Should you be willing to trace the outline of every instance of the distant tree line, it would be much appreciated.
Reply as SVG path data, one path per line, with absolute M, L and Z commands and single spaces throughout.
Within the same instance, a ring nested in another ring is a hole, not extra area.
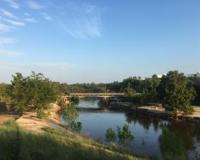
M 122 82 L 104 83 L 95 84 L 95 83 L 72 84 L 68 84 L 64 83 L 54 82 L 50 80 L 40 73 L 36 74 L 34 71 L 30 76 L 24 76 L 20 73 L 16 73 L 13 77 L 11 84 L 0 84 L 0 111 L 4 108 L 18 112 L 33 110 L 37 110 L 39 112 L 48 107 L 49 102 L 55 102 L 58 96 L 68 94 L 72 92 L 123 92 L 127 95 L 124 101 L 130 101 L 139 104 L 162 103 L 165 108 L 169 110 L 176 111 L 180 110 L 186 112 L 192 112 L 191 104 L 196 105 L 200 105 L 200 77 L 195 75 L 188 77 L 183 74 L 176 71 L 170 71 L 165 75 L 161 78 L 155 75 L 149 78 L 142 79 L 141 77 L 131 77 L 123 80 Z

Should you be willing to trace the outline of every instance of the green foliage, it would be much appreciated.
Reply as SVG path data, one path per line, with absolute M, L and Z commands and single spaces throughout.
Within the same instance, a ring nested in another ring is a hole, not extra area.
M 69 125 L 72 130 L 78 132 L 80 132 L 82 128 L 82 124 L 81 122 L 77 122 L 77 119 L 79 115 L 79 113 L 73 104 L 74 103 L 71 103 L 65 107 L 62 112 L 63 118 Z
M 105 134 L 106 140 L 106 141 L 110 142 L 114 142 L 116 139 L 116 135 L 115 130 L 114 132 L 112 128 L 108 128 L 106 131 L 106 136 Z
M 121 127 L 118 126 L 117 129 L 117 135 L 115 132 L 112 128 L 108 128 L 106 131 L 105 137 L 106 139 L 106 141 L 110 142 L 114 142 L 118 136 L 118 140 L 119 144 L 126 145 L 131 142 L 134 138 L 134 137 L 130 129 L 129 130 L 129 125 L 127 124 L 125 124 Z
M 16 112 L 21 112 L 31 110 L 35 110 L 44 109 L 48 107 L 48 104 L 55 101 L 57 94 L 57 86 L 52 82 L 48 79 L 44 77 L 41 73 L 37 74 L 33 71 L 31 75 L 27 77 L 22 77 L 24 76 L 20 73 L 15 73 L 17 74 L 13 76 L 13 79 L 11 85 L 11 95 L 12 101 L 14 105 L 14 110 L 18 111 Z
M 184 147 L 184 146 L 179 138 L 172 132 L 167 128 L 163 128 L 162 134 L 160 138 L 160 146 L 162 154 L 164 160 L 170 160 L 174 159 L 179 160 L 186 160 L 187 158 L 186 151 Z
M 150 78 L 146 78 L 144 81 L 144 96 L 142 97 L 145 97 L 145 100 L 143 100 L 149 103 L 153 103 L 158 102 L 158 92 L 157 92 L 159 84 L 160 84 L 160 78 L 159 78 L 155 75 L 154 75 Z
M 126 95 L 130 97 L 134 96 L 136 92 L 133 88 L 133 86 L 132 88 L 130 83 L 128 83 L 128 84 L 124 91 L 125 91 Z
M 80 92 L 78 93 L 83 92 L 90 93 L 88 92 L 95 93 L 105 92 L 105 85 L 107 84 L 99 83 L 101 84 L 89 83 L 77 84 L 79 83 L 75 84 L 69 85 L 65 88 L 69 88 L 67 90 L 67 92 Z
M 10 94 L 10 85 L 4 84 L 0 84 L 0 111 L 7 111 L 9 110 L 9 106 L 11 103 L 11 98 L 9 94 Z
M 73 96 L 72 98 L 71 96 L 70 102 L 75 103 L 73 104 L 78 104 L 79 100 L 79 97 L 77 96 Z
M 128 124 L 124 124 L 124 126 L 120 127 L 118 125 L 117 130 L 118 135 L 119 143 L 124 144 L 126 144 L 133 140 L 134 137 L 133 134 L 132 135 L 130 128 L 129 130 L 129 125 Z
M 169 71 L 167 75 L 162 77 L 161 82 L 159 86 L 159 94 L 164 107 L 168 110 L 174 111 L 175 113 L 178 111 L 182 111 L 186 113 L 191 112 L 192 110 L 192 108 L 190 104 L 191 102 L 194 98 L 195 93 L 192 87 L 190 86 L 189 85 L 187 78 L 182 73 L 178 73 L 178 71 Z
M 70 125 L 75 122 L 79 115 L 78 111 L 77 110 L 73 104 L 71 102 L 70 104 L 66 106 L 64 110 L 62 112 L 63 117 Z
M 200 77 L 196 75 L 189 77 L 189 81 L 191 85 L 192 85 L 196 92 L 196 96 L 194 100 L 194 104 L 199 105 L 200 105 Z
M 80 132 L 82 128 L 82 123 L 80 122 L 76 122 L 76 121 L 72 123 L 71 124 L 71 129 L 76 132 L 80 133 Z

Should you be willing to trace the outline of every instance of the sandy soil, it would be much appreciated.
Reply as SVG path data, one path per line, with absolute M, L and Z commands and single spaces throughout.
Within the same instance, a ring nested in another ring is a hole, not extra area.
M 19 117 L 18 116 L 6 114 L 0 114 L 0 124 L 4 123 L 11 120 L 15 120 Z
M 32 112 L 26 112 L 25 114 L 18 119 L 16 121 L 20 127 L 25 128 L 23 129 L 29 130 L 35 132 L 43 132 L 43 130 L 41 129 L 49 127 L 50 128 L 55 128 L 61 130 L 65 130 L 65 129 L 60 123 L 60 122 L 51 118 L 52 119 L 41 119 L 37 118 L 36 113 Z
M 139 108 L 148 110 L 149 111 L 159 113 L 167 112 L 163 107 L 153 106 L 141 106 L 143 107 L 139 107 Z M 187 115 L 181 115 L 185 117 L 196 118 L 200 118 L 200 106 L 193 106 L 194 110 L 195 111 L 191 114 Z

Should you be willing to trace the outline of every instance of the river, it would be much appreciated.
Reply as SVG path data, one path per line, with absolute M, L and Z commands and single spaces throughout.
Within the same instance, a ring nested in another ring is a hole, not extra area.
M 116 112 L 86 112 L 84 111 L 79 113 L 78 121 L 82 122 L 82 127 L 81 134 L 89 136 L 101 142 L 106 143 L 105 138 L 105 133 L 108 128 L 112 128 L 113 130 L 117 131 L 117 126 L 121 126 L 125 124 L 128 124 L 132 133 L 134 136 L 134 138 L 127 146 L 131 151 L 135 153 L 140 155 L 144 155 L 156 157 L 162 157 L 167 158 L 170 154 L 172 157 L 179 156 L 180 160 L 185 159 L 197 159 L 194 157 L 200 153 L 200 125 L 195 123 L 183 122 L 171 122 L 164 120 L 157 119 L 152 117 L 146 117 L 132 113 Z M 76 107 L 83 108 L 99 108 L 99 98 L 82 98 L 76 106 Z

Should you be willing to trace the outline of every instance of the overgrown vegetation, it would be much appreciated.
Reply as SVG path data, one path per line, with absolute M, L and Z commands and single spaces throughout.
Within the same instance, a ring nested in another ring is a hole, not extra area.
M 89 139 L 81 137 L 77 134 L 73 134 L 70 132 L 61 132 L 54 129 L 45 128 L 43 134 L 36 134 L 25 131 L 19 128 L 15 122 L 10 122 L 0 126 L 0 160 L 87 160 L 91 159 L 100 160 L 104 159 L 115 160 L 138 160 L 143 158 L 135 157 L 131 155 L 124 151 L 97 143 Z

